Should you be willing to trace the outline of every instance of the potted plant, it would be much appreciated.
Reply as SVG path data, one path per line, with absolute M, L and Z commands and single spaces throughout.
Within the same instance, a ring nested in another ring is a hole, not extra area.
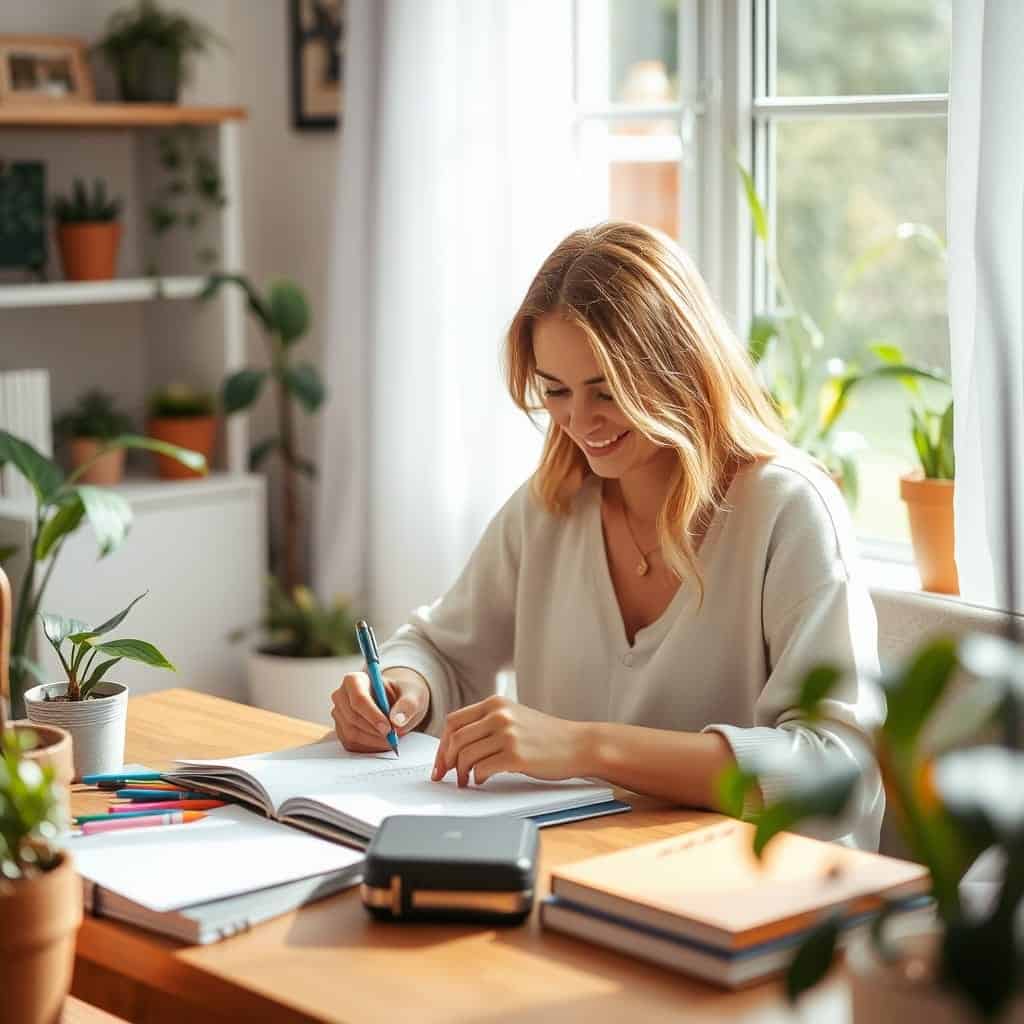
M 860 359 L 844 360 L 829 353 L 824 332 L 807 310 L 801 307 L 788 287 L 770 240 L 767 216 L 748 170 L 738 166 L 756 237 L 765 245 L 772 282 L 778 297 L 777 309 L 753 316 L 748 333 L 748 354 L 758 367 L 765 389 L 781 420 L 788 441 L 819 460 L 854 505 L 858 496 L 857 452 L 867 445 L 860 433 L 836 430 L 854 389 L 873 381 L 897 379 L 912 384 L 919 379 L 944 381 L 942 373 L 907 362 L 898 346 L 881 342 L 868 346 Z M 944 245 L 931 229 L 917 224 L 901 224 L 893 236 L 860 259 L 846 276 L 843 291 L 847 290 L 894 245 L 916 240 L 944 258 Z M 836 296 L 835 305 L 840 307 L 842 295 Z
M 191 56 L 206 52 L 211 43 L 220 39 L 206 25 L 180 12 L 172 12 L 161 8 L 152 0 L 142 0 L 134 7 L 114 12 L 108 20 L 105 34 L 94 47 L 109 64 L 117 79 L 122 99 L 128 102 L 177 103 L 181 84 L 187 79 Z
M 13 717 L 21 717 L 24 710 L 23 694 L 30 675 L 43 684 L 49 681 L 31 657 L 32 631 L 47 584 L 65 542 L 86 521 L 90 522 L 97 539 L 100 558 L 119 548 L 131 526 L 132 510 L 128 501 L 114 490 L 79 483 L 84 466 L 66 476 L 57 464 L 44 456 L 34 447 L 6 431 L 0 430 L 0 466 L 11 463 L 31 485 L 35 495 L 35 523 L 26 570 L 21 580 L 15 605 L 10 664 L 10 695 Z M 179 459 L 197 469 L 205 466 L 202 456 L 152 439 L 130 435 L 123 435 L 108 442 L 97 454 L 96 459 L 116 447 L 155 450 Z
M 54 421 L 54 433 L 58 439 L 68 443 L 72 468 L 85 467 L 80 478 L 84 484 L 113 485 L 122 480 L 124 463 L 124 448 L 112 448 L 97 458 L 100 449 L 114 438 L 131 432 L 133 426 L 131 417 L 119 410 L 112 396 L 95 388 L 81 396 L 76 405 Z
M 124 659 L 174 671 L 174 667 L 158 649 L 148 642 L 136 639 L 99 640 L 118 627 L 143 594 L 110 619 L 92 628 L 79 620 L 48 614 L 40 615 L 46 637 L 56 653 L 66 677 L 64 681 L 36 686 L 25 693 L 24 697 L 29 720 L 34 723 L 57 725 L 72 734 L 75 777 L 114 770 L 123 765 L 126 723 L 128 687 L 103 678 Z M 66 642 L 70 648 L 66 655 L 63 649 Z
M 307 720 L 330 723 L 331 695 L 345 674 L 360 670 L 365 666 L 355 638 L 355 616 L 348 601 L 339 597 L 330 602 L 321 603 L 307 586 L 297 586 L 290 593 L 285 591 L 274 577 L 269 577 L 266 616 L 260 626 L 266 641 L 249 655 L 249 694 L 251 703 L 269 710 Z M 250 630 L 243 630 L 231 635 L 236 641 Z
M 959 584 L 955 556 L 954 531 L 954 484 L 955 466 L 953 440 L 954 421 L 953 404 L 951 400 L 943 411 L 911 407 L 912 433 L 921 468 L 900 477 L 900 495 L 907 505 L 914 556 L 924 590 L 947 594 L 959 594 Z
M 212 394 L 203 393 L 181 384 L 173 384 L 150 395 L 148 403 L 147 435 L 162 442 L 200 453 L 209 466 L 212 462 L 217 433 L 216 400 Z M 199 477 L 203 474 L 173 458 L 157 453 L 156 458 L 158 474 L 163 479 L 178 479 Z
M 1024 1021 L 1024 998 L 1021 994 L 1024 935 L 1016 925 L 1024 908 L 1024 752 L 1014 748 L 1024 689 L 1024 648 L 1000 637 L 977 635 L 962 640 L 936 639 L 879 681 L 887 708 L 886 719 L 870 736 L 889 804 L 911 852 L 931 873 L 935 912 L 933 925 L 910 930 L 894 942 L 889 933 L 902 904 L 888 903 L 866 939 L 852 949 L 849 960 L 855 1024 L 895 1020 L 933 1024 L 970 1020 Z M 860 780 L 856 770 L 818 758 L 800 775 L 801 781 L 775 802 L 746 816 L 756 823 L 754 851 L 759 857 L 774 835 L 807 819 L 841 817 Z M 825 975 L 838 945 L 841 914 L 822 920 L 798 948 L 786 978 L 787 993 L 794 999 Z M 819 666 L 803 680 L 798 701 L 802 713 L 812 720 L 842 675 L 835 667 Z M 726 811 L 740 817 L 758 781 L 758 770 L 746 773 L 733 766 L 720 779 L 719 802 Z M 1005 867 L 980 900 L 959 883 L 982 852 Z M 992 742 L 993 727 L 1002 724 L 1013 744 L 1005 746 Z
M 4 1019 L 25 1024 L 48 1024 L 61 1018 L 62 1007 L 72 980 L 76 934 L 82 918 L 81 881 L 74 871 L 70 855 L 57 847 L 56 840 L 66 822 L 51 768 L 24 757 L 24 745 L 31 739 L 19 731 L 0 732 L 0 983 Z
M 70 281 L 98 281 L 112 279 L 115 275 L 118 249 L 121 235 L 121 226 L 118 220 L 122 200 L 108 198 L 105 182 L 96 178 L 90 195 L 82 178 L 75 178 L 70 196 L 55 198 L 53 207 L 57 225 L 57 240 L 66 279 Z

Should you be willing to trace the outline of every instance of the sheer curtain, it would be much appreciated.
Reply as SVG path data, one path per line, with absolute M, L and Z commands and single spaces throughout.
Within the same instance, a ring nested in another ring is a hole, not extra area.
M 1020 106 L 1024 88 L 1020 57 L 1024 50 L 1024 5 L 1018 0 L 955 0 L 950 91 L 948 166 L 949 300 L 956 428 L 956 548 L 962 596 L 967 600 L 996 607 L 1021 609 L 1024 580 L 1020 555 L 1024 541 L 1024 471 L 1024 183 L 1024 126 Z M 1009 527 L 1016 529 L 1016 580 L 1011 579 L 1007 535 Z M 1011 509 L 1017 509 L 1012 523 L 1007 519 Z
M 511 405 L 500 376 L 501 335 L 544 255 L 577 224 L 571 121 L 571 4 L 562 0 L 349 0 L 346 83 L 325 375 L 330 397 L 322 417 L 315 531 L 315 583 L 322 594 L 351 593 L 382 636 L 392 631 L 415 605 L 431 600 L 453 581 L 488 520 L 536 464 L 541 434 Z

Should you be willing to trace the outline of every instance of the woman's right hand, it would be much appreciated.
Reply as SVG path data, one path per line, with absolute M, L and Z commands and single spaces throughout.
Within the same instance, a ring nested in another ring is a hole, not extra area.
M 383 673 L 384 685 L 390 707 L 390 720 L 378 707 L 372 696 L 369 676 L 364 672 L 351 673 L 344 676 L 338 689 L 332 695 L 332 715 L 337 736 L 348 751 L 363 753 L 385 751 L 389 749 L 386 737 L 391 728 L 400 736 L 412 731 L 426 718 L 430 705 L 430 691 L 425 679 L 419 673 L 407 668 L 392 668 Z

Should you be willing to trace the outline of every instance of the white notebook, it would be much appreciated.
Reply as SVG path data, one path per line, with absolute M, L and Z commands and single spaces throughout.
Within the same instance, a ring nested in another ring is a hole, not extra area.
M 190 789 L 219 794 L 250 804 L 273 819 L 363 847 L 386 816 L 401 813 L 428 815 L 505 815 L 531 817 L 567 812 L 573 817 L 585 817 L 629 809 L 614 801 L 611 788 L 579 779 L 548 783 L 509 773 L 497 774 L 481 786 L 457 787 L 454 771 L 442 782 L 432 782 L 430 775 L 439 740 L 421 733 L 410 733 L 399 740 L 400 753 L 351 754 L 334 738 L 292 749 L 220 760 L 178 761 L 180 767 L 164 776 Z

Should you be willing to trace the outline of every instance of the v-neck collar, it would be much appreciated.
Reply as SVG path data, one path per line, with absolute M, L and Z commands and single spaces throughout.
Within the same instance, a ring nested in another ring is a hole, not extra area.
M 632 644 L 628 640 L 625 624 L 612 581 L 601 516 L 601 478 L 590 474 L 582 486 L 587 490 L 585 515 L 588 556 L 608 635 L 615 638 L 616 649 L 628 652 L 655 646 L 659 643 L 686 604 L 697 599 L 698 592 L 691 577 L 684 578 L 667 606 L 656 619 L 636 632 Z M 703 569 L 710 561 L 710 556 L 719 539 L 728 509 L 728 498 L 735 480 L 734 476 L 723 500 L 723 506 L 714 513 L 697 554 L 697 560 Z

